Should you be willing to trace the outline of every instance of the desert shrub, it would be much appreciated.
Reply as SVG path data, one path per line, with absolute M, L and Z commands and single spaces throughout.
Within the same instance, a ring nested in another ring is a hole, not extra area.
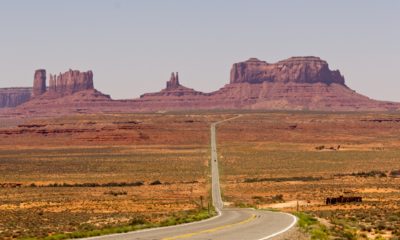
M 325 226 L 318 222 L 318 220 L 310 215 L 307 214 L 302 212 L 298 212 L 294 214 L 298 217 L 298 226 L 304 231 L 310 234 L 310 238 L 313 240 L 329 240 L 330 238 L 330 232 Z
M 296 213 L 296 215 L 298 218 L 298 223 L 299 227 L 303 229 L 307 229 L 311 226 L 317 223 L 317 219 L 307 214 L 299 212 L 300 213 Z
M 256 208 L 256 206 L 252 204 L 243 202 L 235 202 L 235 204 L 233 204 L 237 207 L 242 208 Z
M 95 226 L 91 224 L 87 223 L 84 223 L 79 226 L 78 227 L 79 230 L 84 231 L 90 231 L 95 230 Z
M 363 233 L 361 233 L 360 236 L 361 238 L 368 239 L 368 238 L 367 234 Z
M 152 182 L 151 181 L 150 185 L 161 185 L 162 184 L 160 180 L 157 180 Z
M 315 147 L 316 150 L 322 150 L 326 148 L 324 147 L 326 146 L 323 145 Z
M 278 194 L 274 196 L 273 195 L 272 200 L 275 202 L 284 202 L 283 195 L 282 194 Z
M 400 219 L 400 217 L 397 215 L 391 215 L 388 217 L 388 221 L 395 222 L 395 221 L 399 221 Z
M 366 177 L 364 178 L 371 177 L 381 177 L 379 178 L 387 177 L 387 174 L 385 172 L 376 170 L 371 170 L 373 171 L 363 172 L 365 171 L 360 172 L 346 173 L 336 174 L 333 176 L 341 177 L 345 176 L 362 177 Z
M 318 210 L 317 215 L 322 218 L 326 218 L 326 219 L 331 217 L 332 216 L 332 212 L 330 211 L 319 211 Z
M 113 190 L 105 192 L 103 193 L 107 195 L 118 196 L 123 195 L 127 195 L 127 192 L 125 191 L 111 191 Z
M 312 230 L 311 233 L 311 239 L 314 240 L 328 240 L 329 238 L 329 234 L 327 232 L 326 228 L 323 226 L 320 227 L 322 228 L 317 228 Z
M 263 182 L 271 181 L 269 182 L 279 182 L 298 181 L 302 181 L 306 182 L 311 181 L 319 181 L 323 179 L 320 177 L 304 176 L 306 177 L 292 177 L 268 178 L 247 178 L 243 181 L 246 183 Z
M 252 196 L 252 198 L 255 202 L 255 204 L 259 204 L 263 202 L 265 202 L 265 198 L 261 196 Z
M 359 227 L 361 231 L 368 231 L 367 226 L 363 224 L 360 224 Z
M 384 240 L 387 239 L 379 235 L 375 237 L 375 240 Z
M 358 239 L 357 234 L 352 231 L 346 230 L 345 232 L 344 230 L 343 236 L 345 239 L 352 240 L 356 240 Z
M 148 222 L 145 218 L 144 216 L 140 215 L 136 215 L 136 216 L 132 218 L 129 222 L 129 225 L 142 225 L 148 223 Z
M 136 186 L 140 186 L 144 185 L 144 182 L 142 181 L 137 181 L 135 182 L 120 182 L 100 183 L 76 183 L 72 184 L 68 183 L 53 183 L 46 185 L 41 185 L 41 187 L 88 187 L 92 188 L 97 187 L 117 187 Z M 31 183 L 30 187 L 36 187 L 36 185 L 32 185 Z
M 386 228 L 386 223 L 384 221 L 380 221 L 376 223 L 376 228 L 379 230 L 385 230 Z
M 390 172 L 390 176 L 393 177 L 399 177 L 400 175 L 400 170 L 393 170 L 391 171 Z
M 262 200 L 265 199 L 261 196 L 252 196 L 252 199 L 257 200 Z

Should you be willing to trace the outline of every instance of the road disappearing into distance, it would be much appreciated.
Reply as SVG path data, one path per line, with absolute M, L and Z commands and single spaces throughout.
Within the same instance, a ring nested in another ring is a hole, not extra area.
M 212 188 L 212 195 L 213 205 L 219 215 L 206 220 L 174 226 L 150 229 L 126 233 L 87 238 L 92 240 L 96 239 L 103 240 L 175 240 L 186 239 L 197 240 L 262 240 L 271 239 L 289 230 L 296 224 L 297 220 L 293 215 L 283 213 L 252 209 L 230 208 L 224 208 L 224 204 L 222 200 L 220 188 L 218 164 L 216 126 L 227 121 L 231 121 L 242 116 L 241 115 L 228 119 L 211 124 L 211 162 Z

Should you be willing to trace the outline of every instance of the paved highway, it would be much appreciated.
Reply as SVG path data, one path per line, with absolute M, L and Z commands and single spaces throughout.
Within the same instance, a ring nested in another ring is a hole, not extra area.
M 121 234 L 117 234 L 90 238 L 92 240 L 98 239 L 99 240 L 172 240 L 184 239 L 209 240 L 262 240 L 271 239 L 287 231 L 295 225 L 297 220 L 294 216 L 284 213 L 273 212 L 260 210 L 248 209 L 225 208 L 221 197 L 219 179 L 216 137 L 216 126 L 224 122 L 236 119 L 241 116 L 239 116 L 211 124 L 211 164 L 212 186 L 212 194 L 213 204 L 219 215 L 203 221 L 175 226 L 151 229 Z

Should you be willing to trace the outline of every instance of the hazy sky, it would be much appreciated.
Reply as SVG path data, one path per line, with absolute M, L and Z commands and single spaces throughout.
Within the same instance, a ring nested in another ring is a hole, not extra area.
M 347 85 L 361 93 L 377 99 L 400 101 L 400 0 L 325 1 L 321 0 L 308 1 L 228 0 L 153 0 L 132 1 L 112 0 L 108 1 L 92 0 L 40 1 L 0 0 L 0 87 L 21 86 L 32 86 L 34 69 L 44 68 L 50 73 L 64 72 L 70 69 L 93 70 L 96 88 L 117 98 L 132 98 L 146 92 L 158 91 L 163 88 L 172 71 L 179 71 L 181 84 L 206 92 L 217 90 L 229 81 L 229 71 L 232 64 L 253 57 L 272 62 L 294 56 L 315 55 L 329 62 L 331 69 L 339 69 L 346 78 Z

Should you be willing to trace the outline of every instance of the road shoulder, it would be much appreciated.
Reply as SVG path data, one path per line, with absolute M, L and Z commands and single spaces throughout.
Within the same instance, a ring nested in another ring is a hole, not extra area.
M 310 239 L 308 235 L 300 230 L 297 226 L 295 226 L 286 232 L 281 234 L 277 236 L 272 238 L 272 240 L 294 240 L 292 239 L 301 240 L 306 240 Z

